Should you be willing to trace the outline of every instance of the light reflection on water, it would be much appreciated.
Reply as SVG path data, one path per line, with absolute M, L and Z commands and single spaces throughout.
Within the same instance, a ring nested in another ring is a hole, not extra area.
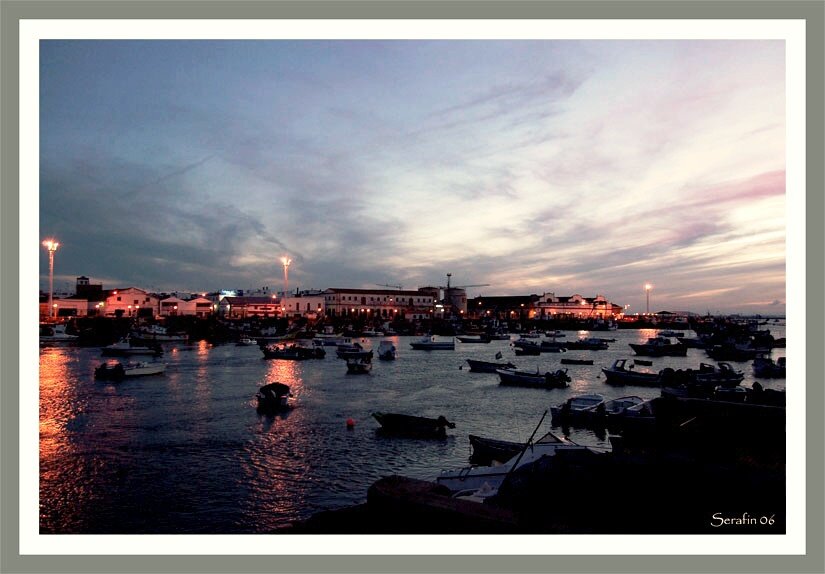
M 658 389 L 606 386 L 600 369 L 618 358 L 633 357 L 627 343 L 645 340 L 657 332 L 617 331 L 589 335 L 618 339 L 605 351 L 578 351 L 516 358 L 508 341 L 456 346 L 455 352 L 412 351 L 407 337 L 394 337 L 399 359 L 387 362 L 376 360 L 371 375 L 347 375 L 344 362 L 335 358 L 335 347 L 327 347 L 326 359 L 297 362 L 263 359 L 258 347 L 167 344 L 161 361 L 167 364 L 166 375 L 114 383 L 93 380 L 94 367 L 102 361 L 98 349 L 42 348 L 40 394 L 41 528 L 43 532 L 129 533 L 223 533 L 268 532 L 318 511 L 364 502 L 369 485 L 383 475 L 400 474 L 431 480 L 444 468 L 464 467 L 470 452 L 468 434 L 523 441 L 532 433 L 544 410 L 574 394 L 597 392 L 612 398 L 633 393 L 646 398 L 658 395 Z M 465 358 L 492 360 L 498 351 L 523 370 L 567 368 L 572 380 L 570 388 L 550 391 L 501 387 L 495 375 L 469 373 Z M 382 437 L 374 432 L 378 425 L 369 414 L 381 410 L 448 418 L 458 425 L 445 440 L 431 441 Z M 298 407 L 287 413 L 267 417 L 256 413 L 254 396 L 259 386 L 276 380 L 287 383 L 295 396 Z M 701 350 L 690 349 L 686 358 L 654 358 L 653 369 L 694 367 L 709 360 Z M 581 429 L 570 429 L 570 438 L 585 445 L 608 447 L 607 438 Z M 562 358 L 594 358 L 594 365 L 560 365 Z M 733 364 L 746 373 L 746 387 L 754 382 L 749 362 Z M 785 380 L 762 381 L 766 387 L 785 387 Z M 549 413 L 540 432 L 551 430 Z M 346 427 L 348 417 L 357 421 L 354 430 Z

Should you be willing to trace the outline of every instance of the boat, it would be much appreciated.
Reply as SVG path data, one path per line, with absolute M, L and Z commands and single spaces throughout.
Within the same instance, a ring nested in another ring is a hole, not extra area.
M 536 345 L 529 347 L 515 348 L 514 352 L 516 356 L 537 356 L 541 354 L 540 346 Z
M 593 365 L 594 361 L 591 359 L 572 359 L 562 358 L 560 361 L 561 364 L 578 365 Z
M 357 343 L 346 345 L 339 345 L 336 350 L 336 356 L 341 359 L 373 359 L 373 350 L 364 350 L 363 346 L 356 342 Z
M 565 333 L 559 330 L 555 330 L 553 331 L 548 331 L 545 333 L 546 337 L 552 338 L 561 337 L 566 337 Z
M 658 333 L 659 336 L 666 337 L 672 337 L 674 338 L 685 337 L 685 333 L 683 332 L 679 332 L 671 330 L 663 330 Z
M 319 358 L 324 358 L 325 352 L 321 347 L 311 348 L 296 344 L 287 345 L 283 344 L 272 344 L 266 346 L 260 347 L 265 359 L 300 360 L 305 360 Z
M 457 336 L 456 338 L 462 343 L 468 344 L 471 343 L 490 343 L 492 339 L 486 335 L 478 335 L 476 336 Z
M 658 386 L 660 383 L 660 373 L 655 373 L 648 371 L 637 371 L 633 370 L 634 364 L 627 365 L 628 359 L 616 359 L 611 367 L 602 369 L 606 379 L 606 383 L 616 385 L 625 385 Z
M 591 450 L 588 448 L 549 432 L 535 442 L 530 441 L 521 445 L 521 449 L 513 456 L 502 464 L 494 464 L 490 466 L 473 466 L 452 470 L 444 470 L 436 479 L 437 483 L 447 487 L 450 491 L 455 492 L 480 489 L 487 483 L 488 487 L 496 489 L 500 488 L 508 474 L 512 471 L 537 461 L 543 457 L 551 457 L 561 450 Z
M 521 339 L 532 339 L 541 338 L 542 334 L 541 332 L 535 330 L 524 333 L 520 333 L 519 335 Z
M 637 355 L 650 356 L 686 356 L 687 351 L 687 347 L 679 343 L 674 343 L 667 337 L 657 337 L 648 338 L 647 342 L 642 344 L 630 343 L 629 345 Z
M 163 325 L 153 324 L 139 328 L 135 334 L 136 337 L 143 340 L 148 340 L 161 342 L 184 341 L 188 340 L 188 335 L 185 333 L 170 333 Z
M 502 463 L 510 459 L 519 453 L 525 447 L 524 443 L 501 440 L 481 437 L 470 433 L 469 440 L 473 450 L 470 458 L 470 462 L 477 465 L 491 465 L 495 462 Z
M 510 386 L 518 386 L 551 389 L 567 387 L 570 380 L 566 369 L 560 369 L 554 372 L 539 373 L 538 370 L 534 373 L 530 372 L 518 371 L 514 369 L 497 369 L 496 372 L 499 376 L 501 385 Z
M 384 336 L 384 333 L 379 331 L 373 330 L 366 330 L 361 333 L 363 337 L 377 337 Z
M 567 349 L 567 344 L 562 342 L 552 341 L 545 340 L 541 342 L 540 347 L 540 352 L 565 352 Z
M 45 324 L 40 325 L 39 342 L 44 345 L 63 344 L 69 344 L 77 342 L 79 338 L 77 335 L 71 335 L 66 332 L 67 326 L 64 324 L 55 324 L 53 325 Z
M 347 373 L 352 374 L 367 374 L 371 371 L 372 367 L 371 357 L 351 357 L 346 359 Z
M 163 350 L 158 343 L 142 345 L 136 345 L 128 336 L 120 341 L 110 345 L 101 348 L 102 355 L 107 356 L 122 356 L 145 355 L 151 355 L 155 356 L 163 354 Z
M 155 375 L 164 373 L 167 365 L 163 363 L 141 362 L 131 362 L 126 364 L 118 363 L 113 364 L 103 363 L 95 368 L 95 378 L 103 380 L 120 380 L 124 378 Z
M 719 362 L 717 366 L 700 362 L 699 371 L 694 371 L 693 375 L 696 383 L 708 385 L 720 385 L 730 387 L 737 385 L 744 379 L 744 373 L 741 371 L 736 371 L 729 363 L 723 362 Z
M 653 362 L 654 361 L 635 358 L 633 362 L 637 365 L 646 366 L 652 366 Z
M 378 352 L 378 358 L 381 360 L 392 360 L 396 359 L 396 348 L 393 342 L 389 340 L 383 340 L 379 343 Z
M 604 396 L 597 393 L 573 396 L 560 404 L 550 408 L 553 423 L 556 424 L 563 422 L 573 422 L 579 419 L 586 412 L 605 402 Z
M 257 410 L 260 412 L 276 412 L 286 410 L 293 407 L 293 396 L 288 385 L 278 382 L 273 382 L 260 387 L 256 395 L 257 401 Z
M 591 426 L 605 426 L 610 418 L 622 415 L 627 409 L 635 407 L 643 403 L 645 400 L 637 396 L 625 396 L 614 399 L 607 400 L 597 405 L 587 412 L 588 422 Z
M 455 428 L 455 424 L 449 421 L 443 416 L 432 418 L 396 413 L 373 412 L 372 416 L 381 426 L 380 430 L 385 434 L 402 435 L 424 438 L 445 438 L 447 428 Z
M 507 340 L 509 341 L 511 337 L 509 333 L 499 332 L 498 332 L 491 334 L 487 336 L 492 340 Z
M 341 334 L 327 333 L 320 333 L 315 336 L 314 341 L 323 346 L 329 346 L 348 345 L 352 344 L 351 338 Z
M 236 344 L 238 346 L 254 346 L 258 345 L 258 344 L 257 340 L 250 338 L 246 337 L 242 337 Z
M 517 367 L 510 362 L 504 363 L 500 363 L 484 361 L 472 359 L 465 359 L 469 365 L 469 369 L 471 372 L 482 373 L 495 373 L 497 369 L 514 369 Z
M 414 350 L 454 350 L 455 346 L 453 338 L 448 341 L 440 341 L 431 336 L 426 336 L 418 341 L 409 343 Z
M 569 341 L 564 344 L 564 347 L 569 350 L 604 350 L 609 348 L 608 342 L 602 338 L 585 337 L 574 341 Z
M 754 376 L 762 378 L 786 378 L 786 357 L 780 357 L 775 361 L 768 357 L 755 357 L 752 366 Z

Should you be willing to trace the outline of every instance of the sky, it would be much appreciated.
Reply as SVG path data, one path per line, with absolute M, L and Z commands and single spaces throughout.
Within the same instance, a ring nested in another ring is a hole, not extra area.
M 748 40 L 624 41 L 523 40 L 431 41 L 41 41 L 40 44 L 40 235 L 62 243 L 55 257 L 55 289 L 72 292 L 76 277 L 84 275 L 108 289 L 134 286 L 160 292 L 284 287 L 282 256 L 290 256 L 289 289 L 444 285 L 450 272 L 453 285 L 489 284 L 468 289 L 468 295 L 602 295 L 633 312 L 645 312 L 645 283 L 652 285 L 649 310 L 778 314 L 785 313 L 785 125 L 785 54 L 783 41 Z M 48 254 L 41 248 L 40 286 L 48 290 Z

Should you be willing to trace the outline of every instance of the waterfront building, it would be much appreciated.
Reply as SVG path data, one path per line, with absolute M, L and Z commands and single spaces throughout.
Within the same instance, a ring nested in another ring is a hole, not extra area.
M 112 291 L 104 291 L 107 295 L 104 302 L 103 311 L 104 315 L 110 317 L 153 317 L 158 313 L 159 305 L 159 297 L 144 290 L 136 287 L 129 287 L 129 288 L 110 290 Z
M 303 317 L 313 320 L 324 315 L 325 303 L 325 294 L 321 291 L 301 291 L 297 295 L 284 297 L 281 300 L 281 309 L 283 316 L 296 318 Z
M 467 305 L 467 317 L 472 319 L 524 320 L 536 318 L 536 304 L 539 299 L 537 294 L 521 296 L 479 296 L 469 301 Z
M 256 317 L 267 318 L 281 316 L 281 300 L 274 297 L 227 296 L 222 298 L 218 304 L 218 311 L 223 317 L 230 318 L 240 318 Z
M 324 311 L 327 317 L 349 317 L 393 319 L 399 316 L 410 320 L 423 319 L 432 317 L 437 300 L 433 293 L 425 288 L 417 290 L 362 289 L 349 288 L 331 288 L 323 291 L 324 303 Z
M 599 318 L 603 319 L 616 317 L 622 314 L 623 308 L 619 305 L 613 304 L 602 295 L 597 295 L 593 297 L 584 297 L 579 294 L 568 296 L 557 296 L 553 293 L 544 293 L 536 303 L 536 318 L 551 319 L 555 317 L 568 318 Z

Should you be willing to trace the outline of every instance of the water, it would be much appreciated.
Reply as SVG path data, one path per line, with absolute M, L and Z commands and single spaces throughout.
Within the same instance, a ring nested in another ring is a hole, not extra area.
M 598 392 L 609 398 L 633 394 L 649 399 L 660 394 L 657 388 L 607 386 L 599 369 L 632 354 L 627 342 L 644 342 L 655 330 L 626 330 L 592 334 L 617 339 L 607 350 L 516 357 L 508 341 L 456 345 L 456 351 L 415 351 L 410 348 L 411 337 L 393 337 L 400 356 L 393 362 L 375 361 L 370 375 L 348 375 L 344 364 L 329 346 L 326 359 L 298 362 L 263 359 L 258 347 L 174 343 L 165 345 L 166 374 L 117 382 L 95 381 L 92 371 L 103 359 L 98 348 L 43 347 L 40 354 L 40 524 L 42 533 L 268 533 L 317 512 L 365 502 L 368 487 L 379 478 L 393 473 L 432 481 L 442 469 L 466 466 L 471 450 L 467 434 L 510 440 L 527 440 L 545 410 L 575 394 Z M 498 351 L 522 370 L 567 368 L 572 380 L 568 389 L 545 390 L 499 386 L 497 374 L 469 373 L 465 358 L 494 361 Z M 375 433 L 379 425 L 369 415 L 376 410 L 436 417 L 442 414 L 457 425 L 443 441 L 390 438 Z M 298 407 L 283 415 L 263 416 L 256 413 L 254 396 L 259 386 L 276 380 L 290 385 Z M 697 368 L 700 362 L 711 362 L 702 350 L 690 349 L 686 358 L 654 358 L 653 368 Z M 586 430 L 571 429 L 569 437 L 578 443 L 608 449 L 608 439 Z M 593 358 L 594 366 L 560 365 L 560 358 Z M 744 386 L 754 382 L 749 363 L 731 363 L 746 374 Z M 759 380 L 767 388 L 784 388 L 785 380 Z M 785 337 L 784 327 L 771 326 L 774 337 Z M 551 429 L 549 413 L 538 435 Z M 377 346 L 379 339 L 366 339 L 361 344 Z M 346 429 L 347 418 L 357 421 L 353 430 Z M 774 357 L 784 355 L 784 349 L 775 349 Z M 578 335 L 568 330 L 567 339 Z

